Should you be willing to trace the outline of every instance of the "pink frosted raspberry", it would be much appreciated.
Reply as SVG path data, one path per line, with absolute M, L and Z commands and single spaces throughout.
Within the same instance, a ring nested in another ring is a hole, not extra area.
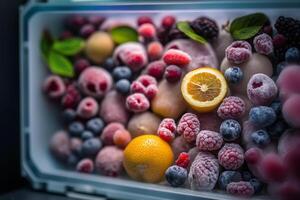
M 131 111 L 136 113 L 141 112 L 143 112 L 149 109 L 150 105 L 149 101 L 144 94 L 140 93 L 134 93 L 127 97 L 126 101 L 126 105 L 127 109 Z
M 77 108 L 77 115 L 81 117 L 81 118 L 88 119 L 96 115 L 98 111 L 99 107 L 98 103 L 97 102 L 94 98 L 90 97 L 86 97 L 80 102 Z
M 223 139 L 221 134 L 220 133 L 208 130 L 203 130 L 199 132 L 196 139 L 196 145 L 200 151 L 212 151 L 220 149 L 223 143 Z
M 154 98 L 158 91 L 157 82 L 155 78 L 149 75 L 141 75 L 138 79 L 131 84 L 131 89 L 130 87 L 131 93 L 141 93 L 145 95 L 150 100 Z
M 163 61 L 159 60 L 160 61 L 154 61 L 148 64 L 147 68 L 146 69 L 146 74 L 147 74 L 156 78 L 157 79 L 163 78 L 161 77 L 163 76 L 166 66 L 166 65 Z
M 124 130 L 125 128 L 123 124 L 117 122 L 113 122 L 111 123 L 110 123 L 104 128 L 102 133 L 101 136 L 101 142 L 102 140 L 105 145 L 113 145 L 114 143 L 113 139 L 115 134 L 118 130 Z
M 110 74 L 105 70 L 101 68 L 97 67 L 88 67 L 88 68 L 84 70 L 81 74 L 79 78 L 79 85 L 82 92 L 86 95 L 91 96 L 95 98 L 100 98 L 104 96 L 112 87 L 112 78 Z
M 255 191 L 254 190 L 253 186 L 249 183 L 251 182 L 239 181 L 241 182 L 232 182 L 227 185 L 226 190 L 229 194 L 233 194 L 233 195 L 249 197 L 253 195 Z
M 157 133 L 159 136 L 161 138 L 167 142 L 171 142 L 175 137 L 176 125 L 174 119 L 168 118 L 166 118 L 162 120 L 158 128 Z
M 268 55 L 272 53 L 273 51 L 273 44 L 272 39 L 268 34 L 264 33 L 255 37 L 253 41 L 254 47 L 257 52 L 261 54 Z
M 227 47 L 225 51 L 226 57 L 230 63 L 235 64 L 240 64 L 245 62 L 249 60 L 249 59 L 252 54 L 252 48 L 250 44 L 248 42 L 244 41 L 236 41 L 231 44 L 231 45 Z
M 115 177 L 121 174 L 123 168 L 122 165 L 124 157 L 123 152 L 122 150 L 114 146 L 108 146 L 101 149 L 96 157 L 95 164 L 95 168 L 102 174 L 109 176 Z
M 242 117 L 245 113 L 246 106 L 244 101 L 240 98 L 235 96 L 230 96 L 226 98 L 225 98 L 222 103 L 219 107 L 217 111 L 219 117 L 223 119 L 238 119 Z
M 196 137 L 200 130 L 200 123 L 196 115 L 191 113 L 185 113 L 181 118 L 179 121 L 177 129 L 178 134 L 183 135 L 183 137 L 186 141 L 191 143 L 195 141 L 196 139 Z
M 152 41 L 154 42 L 149 43 L 147 47 L 147 53 L 150 61 L 151 60 L 157 60 L 161 58 L 163 51 L 164 50 L 162 45 L 161 43 L 157 41 Z
M 188 65 L 191 61 L 191 56 L 183 51 L 175 49 L 169 49 L 163 54 L 163 58 L 164 62 L 168 65 L 176 65 L 180 67 L 184 67 Z
M 250 79 L 247 86 L 247 93 L 248 97 L 253 104 L 256 105 L 268 105 L 276 98 L 278 90 L 276 85 L 274 81 L 271 78 L 264 74 L 260 73 L 256 74 L 254 74 Z
M 66 91 L 66 87 L 61 77 L 54 75 L 49 75 L 51 76 L 47 77 L 43 84 L 43 89 L 46 94 L 51 98 L 58 98 L 62 97 L 65 93 Z
M 192 164 L 189 171 L 188 180 L 191 185 L 191 189 L 196 190 L 212 190 L 215 186 L 217 182 L 219 174 L 219 165 L 217 160 L 214 155 L 211 154 L 207 152 L 199 152 Z
M 153 24 L 149 23 L 145 23 L 141 25 L 138 29 L 138 31 L 139 35 L 140 35 L 145 38 L 150 39 L 155 37 L 156 35 L 156 30 Z
M 78 172 L 87 173 L 92 173 L 94 170 L 94 163 L 91 159 L 87 158 L 86 158 L 82 160 L 77 164 L 76 169 Z
M 78 104 L 81 99 L 81 95 L 76 85 L 77 84 L 71 84 L 67 86 L 66 93 L 63 97 L 61 101 L 63 107 L 66 108 L 73 108 Z
M 226 143 L 221 149 L 218 154 L 218 158 L 219 164 L 223 166 L 225 169 L 230 170 L 235 170 L 242 166 L 244 162 L 244 152 L 241 146 L 237 144 L 231 143 Z

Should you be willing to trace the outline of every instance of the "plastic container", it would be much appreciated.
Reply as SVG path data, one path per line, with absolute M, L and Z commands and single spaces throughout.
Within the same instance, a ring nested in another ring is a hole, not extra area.
M 89 198 L 95 196 L 106 198 L 155 200 L 160 199 L 234 199 L 235 197 L 219 192 L 207 192 L 193 191 L 189 189 L 177 188 L 155 184 L 150 184 L 138 182 L 124 178 L 113 178 L 96 175 L 81 174 L 70 170 L 55 160 L 50 153 L 47 147 L 51 134 L 62 126 L 56 118 L 58 114 L 58 108 L 48 101 L 41 92 L 41 86 L 47 72 L 40 55 L 39 42 L 42 31 L 47 27 L 53 34 L 57 34 L 62 28 L 62 20 L 69 15 L 78 13 L 82 15 L 99 14 L 114 18 L 122 18 L 122 20 L 129 21 L 139 15 L 151 15 L 155 20 L 171 12 L 181 19 L 196 18 L 199 14 L 213 17 L 220 22 L 225 22 L 235 17 L 255 12 L 265 12 L 273 21 L 280 15 L 290 15 L 300 18 L 300 3 L 295 1 L 233 1 L 229 2 L 221 1 L 185 2 L 160 2 L 156 1 L 139 3 L 132 2 L 86 1 L 82 2 L 60 1 L 52 1 L 41 3 L 31 1 L 25 6 L 21 8 L 20 23 L 21 87 L 21 132 L 22 154 L 22 173 L 31 183 L 33 188 L 83 198 Z M 267 197 L 255 196 L 255 200 Z

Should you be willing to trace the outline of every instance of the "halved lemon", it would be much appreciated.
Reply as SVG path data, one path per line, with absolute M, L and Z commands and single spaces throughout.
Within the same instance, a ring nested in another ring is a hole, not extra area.
M 189 72 L 185 76 L 182 81 L 181 86 L 181 91 L 184 98 L 187 103 L 194 109 L 200 112 L 209 112 L 215 109 L 222 101 L 227 93 L 227 89 L 228 87 L 225 79 L 222 73 L 218 70 L 213 68 L 207 67 L 202 67 L 204 68 L 199 68 Z

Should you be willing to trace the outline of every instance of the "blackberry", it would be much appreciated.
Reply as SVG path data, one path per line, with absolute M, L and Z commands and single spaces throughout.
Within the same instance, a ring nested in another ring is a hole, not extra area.
M 191 23 L 191 26 L 197 34 L 201 35 L 202 36 L 207 39 L 212 39 L 217 37 L 219 33 L 219 29 L 217 23 L 213 20 L 209 18 L 205 17 L 200 17 L 196 19 Z
M 289 17 L 280 16 L 276 21 L 275 26 L 276 30 L 277 28 L 278 33 L 283 34 L 288 40 L 289 45 L 295 46 L 296 47 L 300 47 L 300 21 Z

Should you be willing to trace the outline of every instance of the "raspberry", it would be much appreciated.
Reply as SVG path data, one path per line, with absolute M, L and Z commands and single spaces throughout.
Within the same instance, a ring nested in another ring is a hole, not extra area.
M 195 141 L 196 139 L 196 137 L 200 130 L 200 123 L 196 115 L 191 113 L 185 113 L 181 118 L 179 121 L 177 129 L 178 134 L 183 135 L 183 136 L 186 141 L 191 143 Z
M 155 78 L 151 76 L 147 75 L 141 75 L 138 79 L 131 84 L 131 89 L 130 87 L 131 93 L 141 93 L 145 95 L 150 100 L 154 98 L 158 91 L 157 84 L 157 82 Z
M 219 31 L 218 25 L 217 25 L 216 21 L 213 20 L 207 17 L 200 17 L 192 21 L 191 26 L 195 31 L 197 33 L 207 39 L 212 39 L 218 37 Z
M 191 61 L 191 56 L 186 53 L 180 50 L 174 49 L 169 49 L 163 54 L 163 58 L 164 62 L 168 65 L 176 65 L 180 67 L 184 67 L 188 65 Z
M 90 97 L 86 97 L 80 102 L 77 108 L 77 113 L 81 118 L 88 119 L 96 115 L 98 111 L 99 107 L 98 103 L 97 102 L 94 98 Z
M 242 180 L 242 174 L 240 172 L 236 171 L 223 171 L 220 175 L 219 177 L 218 184 L 220 188 L 220 189 L 225 190 L 226 190 L 227 185 L 232 182 L 237 182 Z
M 149 63 L 146 69 L 146 73 L 151 76 L 155 77 L 157 79 L 163 78 L 162 77 L 166 67 L 166 64 L 162 61 L 155 61 L 150 63 Z
M 78 172 L 87 173 L 92 173 L 94 170 L 94 164 L 92 160 L 88 158 L 86 158 L 82 160 L 77 164 L 76 169 Z
M 167 142 L 171 142 L 175 137 L 175 135 L 176 125 L 174 119 L 168 118 L 166 118 L 162 120 L 158 128 L 157 133 L 161 138 Z
M 192 164 L 190 168 L 190 169 L 188 177 L 189 182 L 191 185 L 191 189 L 196 190 L 212 190 L 215 186 L 217 182 L 219 174 L 219 167 L 218 162 L 214 155 L 207 152 L 199 152 Z
M 157 41 L 152 41 L 154 42 L 149 43 L 147 47 L 147 53 L 150 61 L 151 60 L 157 60 L 161 58 L 163 51 L 163 47 L 161 43 Z
M 227 185 L 226 190 L 229 194 L 231 194 L 241 196 L 249 197 L 253 195 L 254 193 L 254 189 L 250 182 L 241 181 L 239 182 L 232 182 Z
M 273 42 L 273 46 L 276 48 L 284 47 L 286 45 L 287 41 L 287 40 L 284 35 L 280 34 L 278 34 L 273 37 L 273 41 L 271 42 Z
M 184 152 L 180 153 L 176 161 L 175 160 L 176 165 L 181 166 L 179 167 L 187 168 L 190 162 L 190 158 L 188 153 Z
M 166 69 L 164 75 L 164 76 L 168 82 L 175 82 L 179 81 L 182 75 L 182 69 L 175 65 L 169 65 Z
M 68 108 L 72 108 L 76 106 L 80 100 L 81 99 L 81 95 L 78 90 L 75 84 L 72 84 L 67 87 L 66 93 L 62 99 L 62 103 L 63 107 Z
M 140 25 L 148 23 L 153 24 L 153 23 L 152 19 L 148 16 L 140 16 L 137 21 L 138 26 L 142 26 Z
M 268 55 L 272 53 L 273 51 L 273 46 L 272 39 L 268 34 L 264 33 L 255 37 L 253 41 L 254 47 L 257 52 L 261 54 Z
M 241 167 L 244 162 L 244 152 L 240 145 L 232 143 L 226 143 L 221 149 L 218 154 L 218 158 L 219 164 L 223 166 L 225 169 L 230 170 L 235 170 Z
M 200 151 L 210 151 L 219 150 L 221 147 L 223 143 L 223 139 L 220 133 L 219 133 L 212 131 L 207 130 L 203 130 L 199 132 L 196 139 L 196 145 Z
M 170 15 L 171 16 L 167 16 L 163 17 L 161 24 L 161 26 L 165 28 L 165 29 L 169 29 L 172 28 L 176 21 L 176 18 L 175 17 Z
M 70 138 L 66 131 L 58 131 L 56 132 L 55 132 L 50 140 L 50 149 L 52 154 L 58 159 L 62 161 L 66 161 L 68 157 L 69 157 L 71 153 L 70 144 Z
M 244 115 L 245 111 L 246 108 L 245 103 L 241 98 L 234 96 L 230 96 L 226 98 L 225 98 L 222 103 L 219 107 L 217 111 L 219 117 L 223 119 L 236 119 L 240 118 Z
M 249 59 L 252 54 L 252 48 L 250 44 L 248 42 L 244 41 L 236 41 L 226 48 L 225 53 L 227 58 L 230 63 L 235 64 L 240 64 L 245 62 Z
M 155 37 L 156 35 L 156 30 L 153 24 L 149 23 L 145 23 L 141 25 L 138 29 L 138 33 L 143 37 L 147 39 L 150 39 Z
M 139 112 L 143 112 L 149 109 L 150 105 L 149 101 L 144 94 L 139 93 L 135 93 L 127 97 L 126 101 L 126 105 L 127 109 L 131 111 L 136 113 Z
M 263 157 L 259 165 L 260 174 L 262 174 L 265 180 L 270 181 L 283 181 L 286 177 L 287 173 L 287 169 L 284 162 L 283 161 L 278 155 L 273 153 L 269 153 Z
M 66 91 L 66 87 L 61 77 L 55 75 L 51 75 L 44 81 L 43 85 L 43 89 L 47 94 L 50 98 L 58 98 L 62 97 L 65 93 Z
M 256 147 L 253 147 L 249 149 L 245 152 L 245 161 L 249 164 L 256 164 L 260 161 L 262 157 L 262 153 L 261 149 L 260 149 Z
M 74 64 L 75 72 L 76 70 L 77 74 L 79 74 L 83 71 L 90 66 L 90 64 L 88 60 L 84 58 L 79 58 L 78 60 L 77 58 Z

